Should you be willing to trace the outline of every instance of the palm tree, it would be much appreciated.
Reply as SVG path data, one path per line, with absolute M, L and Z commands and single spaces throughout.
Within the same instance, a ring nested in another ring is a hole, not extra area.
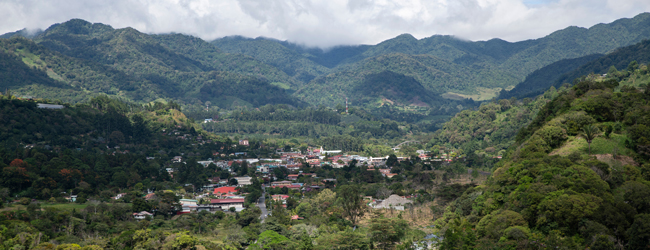
M 597 136 L 598 130 L 598 129 L 595 125 L 591 124 L 590 125 L 586 125 L 583 129 L 582 137 L 585 138 L 588 144 L 589 150 L 589 154 L 591 154 L 590 146 L 593 139 Z

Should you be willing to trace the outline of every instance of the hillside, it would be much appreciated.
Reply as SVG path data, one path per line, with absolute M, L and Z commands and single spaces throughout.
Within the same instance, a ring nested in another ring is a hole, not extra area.
M 591 77 L 560 93 L 543 107 L 530 125 L 519 131 L 516 142 L 495 168 L 491 180 L 484 185 L 471 188 L 447 207 L 444 216 L 434 222 L 444 240 L 440 249 L 470 248 L 487 249 L 521 248 L 606 249 L 620 248 L 644 249 L 650 239 L 647 234 L 650 216 L 650 204 L 646 198 L 650 193 L 650 156 L 649 149 L 650 103 L 650 88 L 646 85 L 649 72 L 646 64 L 632 68 L 620 83 L 614 78 Z M 631 83 L 630 78 L 647 80 L 643 83 Z
M 509 83 L 514 83 L 514 79 L 508 77 L 505 73 L 501 72 L 478 70 L 473 70 L 433 56 L 427 55 L 390 54 L 366 59 L 343 70 L 316 78 L 307 85 L 296 92 L 295 96 L 309 103 L 319 103 L 331 106 L 341 102 L 348 95 L 355 95 L 355 91 L 369 75 L 376 74 L 386 71 L 390 71 L 410 77 L 418 81 L 427 90 L 438 95 L 451 91 L 455 91 L 461 88 L 471 88 L 472 86 L 495 87 L 503 86 Z M 314 95 L 314 93 L 329 93 L 325 95 Z M 473 71 L 473 74 L 464 74 L 469 71 Z M 392 84 L 405 84 L 398 81 Z
M 52 54 L 59 62 L 71 61 L 62 67 L 50 61 L 45 68 L 51 69 L 50 77 L 91 96 L 101 93 L 142 102 L 149 102 L 160 98 L 176 100 L 187 105 L 202 106 L 207 100 L 225 109 L 240 106 L 257 107 L 261 105 L 282 103 L 297 106 L 308 104 L 333 106 L 342 103 L 346 94 L 353 94 L 369 75 L 390 71 L 413 78 L 429 91 L 447 98 L 485 100 L 492 98 L 501 90 L 512 88 L 531 72 L 556 62 L 550 69 L 553 73 L 564 72 L 587 59 L 587 55 L 610 52 L 619 47 L 632 44 L 648 38 L 650 14 L 644 13 L 630 19 L 621 19 L 609 24 L 599 24 L 588 29 L 571 27 L 553 33 L 543 38 L 512 43 L 497 39 L 474 42 L 461 40 L 454 37 L 437 35 L 419 40 L 407 33 L 375 45 L 341 46 L 328 49 L 308 48 L 287 42 L 264 38 L 250 39 L 239 37 L 226 37 L 209 43 L 198 38 L 179 34 L 148 35 L 131 28 L 116 29 L 104 24 L 94 24 L 78 19 L 53 25 L 44 31 L 31 33 L 24 30 L 6 34 L 2 37 L 29 37 L 38 45 L 61 54 Z M 253 85 L 259 90 L 244 98 L 245 89 L 231 86 L 229 92 L 207 94 L 200 91 L 214 89 L 204 83 L 217 81 Z M 75 102 L 82 100 L 55 90 L 37 93 L 36 89 L 15 89 L 19 93 Z M 548 68 L 529 77 L 525 85 L 536 85 L 549 75 Z M 22 55 L 16 48 L 2 48 L 8 54 Z M 38 49 L 42 55 L 51 53 Z M 557 62 L 564 59 L 573 60 Z
M 602 54 L 595 54 L 582 57 L 570 59 L 566 59 L 553 63 L 535 71 L 528 75 L 524 81 L 518 84 L 511 91 L 502 91 L 499 96 L 499 99 L 505 99 L 513 97 L 519 98 L 532 97 L 539 95 L 549 88 L 559 77 L 603 56 Z
M 597 74 L 607 74 L 612 69 L 616 69 L 623 70 L 627 69 L 631 62 L 635 61 L 638 63 L 642 63 L 647 64 L 650 60 L 650 40 L 645 40 L 641 42 L 627 47 L 620 48 L 609 54 L 585 64 L 574 70 L 562 75 L 552 83 L 557 87 L 564 83 L 570 82 L 574 79 L 594 73 Z
M 248 106 L 281 103 L 300 106 L 304 104 L 289 96 L 282 88 L 271 85 L 277 81 L 281 85 L 296 86 L 296 82 L 277 69 L 246 56 L 223 53 L 208 43 L 200 39 L 178 34 L 162 35 L 147 35 L 130 28 L 116 30 L 109 26 L 101 24 L 93 24 L 77 19 L 54 25 L 33 38 L 33 42 L 21 38 L 3 39 L 2 51 L 29 59 L 22 60 L 29 64 L 33 60 L 39 61 L 38 67 L 45 71 L 51 71 L 50 77 L 69 86 L 80 88 L 89 95 L 85 100 L 96 94 L 107 94 L 121 97 L 131 101 L 150 102 L 159 98 L 176 100 L 186 104 L 197 104 L 218 99 L 218 105 L 227 108 L 233 105 Z M 76 102 L 82 100 L 69 98 L 60 91 L 55 91 L 49 95 L 28 90 L 16 89 L 16 93 L 23 93 L 41 97 L 61 99 L 65 101 Z M 229 86 L 218 92 L 200 92 L 204 90 L 209 90 L 220 84 Z M 33 48 L 26 52 L 20 48 L 26 47 Z M 256 91 L 250 92 L 252 85 Z
M 551 86 L 558 88 L 565 83 L 571 83 L 574 79 L 591 74 L 607 74 L 610 70 L 621 69 L 626 69 L 631 62 L 645 63 L 650 62 L 650 40 L 645 40 L 641 42 L 633 45 L 620 48 L 606 55 L 591 55 L 579 58 L 562 60 L 547 66 L 532 73 L 521 83 L 511 90 L 500 94 L 499 98 L 509 98 L 514 96 L 519 98 L 526 97 L 531 97 L 540 94 Z
M 506 150 L 515 143 L 515 138 L 519 130 L 529 124 L 533 120 L 540 109 L 549 101 L 554 97 L 566 89 L 555 90 L 554 88 L 539 96 L 534 99 L 526 98 L 519 100 L 515 98 L 498 100 L 498 102 L 492 102 L 484 103 L 476 110 L 464 110 L 460 112 L 448 121 L 444 123 L 440 129 L 434 133 L 433 137 L 429 142 L 427 146 L 437 148 L 453 148 L 460 149 L 466 154 L 486 155 L 492 157 L 503 155 Z
M 437 35 L 419 40 L 408 34 L 401 35 L 374 45 L 350 46 L 341 46 L 326 50 L 306 48 L 288 42 L 262 38 L 252 39 L 237 37 L 222 38 L 211 42 L 222 50 L 231 53 L 242 53 L 283 69 L 290 75 L 305 75 L 310 77 L 295 79 L 300 80 L 311 79 L 304 88 L 298 91 L 298 96 L 309 102 L 330 105 L 341 101 L 341 95 L 324 98 L 313 93 L 322 86 L 325 78 L 328 84 L 338 86 L 334 89 L 346 89 L 362 81 L 368 70 L 368 61 L 378 61 L 382 62 L 372 67 L 371 72 L 376 73 L 388 70 L 412 76 L 418 80 L 429 89 L 437 92 L 467 95 L 485 94 L 484 100 L 493 97 L 503 88 L 513 87 L 535 71 L 556 62 L 566 59 L 583 58 L 554 65 L 553 71 L 563 73 L 574 68 L 589 55 L 609 53 L 617 48 L 637 43 L 650 37 L 650 13 L 644 13 L 630 19 L 621 19 L 608 24 L 599 24 L 589 28 L 570 27 L 557 31 L 542 38 L 512 43 L 498 39 L 474 42 L 461 40 L 454 37 Z M 429 78 L 415 75 L 421 73 L 421 64 L 426 64 L 441 74 L 439 78 Z M 405 56 L 410 57 L 419 63 L 405 63 Z M 436 64 L 429 63 L 432 57 L 444 61 Z M 296 62 L 307 62 L 299 64 L 288 64 L 287 61 Z M 475 77 L 478 70 L 480 77 Z

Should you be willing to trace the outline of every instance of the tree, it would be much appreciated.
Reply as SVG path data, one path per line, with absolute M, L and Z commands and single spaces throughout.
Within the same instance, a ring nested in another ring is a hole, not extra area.
M 630 239 L 628 245 L 632 249 L 647 249 L 648 245 L 650 241 L 650 214 L 639 214 L 634 217 L 634 222 L 631 226 L 627 231 Z
M 583 127 L 583 130 L 582 137 L 587 141 L 589 150 L 589 154 L 591 154 L 591 150 L 590 147 L 591 143 L 595 137 L 596 137 L 598 132 L 598 128 L 594 125 L 592 124 L 590 124 Z
M 292 243 L 289 239 L 282 235 L 281 235 L 274 231 L 270 230 L 267 230 L 260 234 L 256 245 L 251 246 L 251 249 L 289 249 L 288 246 Z
M 363 216 L 365 212 L 366 207 L 360 194 L 361 193 L 358 187 L 351 185 L 345 185 L 341 186 L 337 192 L 337 201 L 340 205 L 343 210 L 343 215 L 347 217 L 353 224 L 356 224 L 358 218 Z
M 402 237 L 404 237 L 409 227 L 407 223 L 402 219 L 390 219 L 386 218 L 382 215 L 372 219 L 370 227 L 371 240 L 375 243 L 377 243 L 379 248 L 384 249 L 391 249 L 395 243 L 399 242 Z
M 388 158 L 387 157 L 386 165 L 390 167 L 391 167 L 395 166 L 398 162 L 398 160 L 395 154 L 390 154 Z

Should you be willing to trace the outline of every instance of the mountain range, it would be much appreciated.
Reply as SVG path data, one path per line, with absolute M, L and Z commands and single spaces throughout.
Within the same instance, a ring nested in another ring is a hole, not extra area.
M 227 37 L 208 42 L 195 37 L 179 34 L 146 34 L 131 28 L 115 29 L 108 25 L 76 19 L 53 25 L 46 30 L 37 32 L 17 31 L 0 36 L 1 63 L 17 69 L 0 71 L 1 87 L 11 88 L 15 93 L 79 103 L 101 93 L 137 102 L 149 102 L 159 99 L 170 99 L 189 105 L 202 105 L 207 101 L 223 108 L 242 106 L 256 107 L 267 104 L 289 104 L 294 106 L 319 105 L 333 106 L 343 103 L 347 97 L 357 104 L 374 106 L 388 103 L 436 108 L 444 102 L 441 97 L 471 98 L 485 100 L 496 96 L 501 90 L 515 88 L 521 81 L 540 78 L 530 74 L 548 67 L 555 67 L 555 72 L 567 73 L 606 54 L 615 53 L 617 48 L 636 44 L 650 37 L 650 13 L 642 13 L 631 19 L 621 19 L 608 24 L 599 24 L 589 28 L 569 27 L 538 39 L 514 42 L 497 39 L 476 42 L 463 40 L 450 36 L 435 35 L 424 39 L 417 39 L 407 33 L 374 45 L 340 46 L 327 49 L 309 48 L 285 41 L 263 38 Z M 562 80 L 550 79 L 554 83 L 532 83 L 536 88 L 534 94 Z M 394 85 L 387 91 L 367 91 L 375 82 L 382 86 Z M 377 81 L 381 75 L 388 76 L 389 81 Z M 410 89 L 419 92 L 416 96 L 406 93 Z

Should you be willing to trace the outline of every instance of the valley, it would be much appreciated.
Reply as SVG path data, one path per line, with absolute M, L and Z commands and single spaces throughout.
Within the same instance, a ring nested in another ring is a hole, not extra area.
M 0 37 L 0 249 L 537 249 L 643 249 L 650 241 L 650 95 L 650 13 L 587 28 L 568 27 L 540 38 L 515 42 L 502 40 L 468 41 L 444 34 L 418 39 L 406 33 L 373 45 L 343 45 L 320 49 L 269 38 L 229 36 L 208 41 L 180 33 L 148 34 L 129 27 L 115 29 L 109 25 L 73 19 L 38 32 L 16 31 Z

